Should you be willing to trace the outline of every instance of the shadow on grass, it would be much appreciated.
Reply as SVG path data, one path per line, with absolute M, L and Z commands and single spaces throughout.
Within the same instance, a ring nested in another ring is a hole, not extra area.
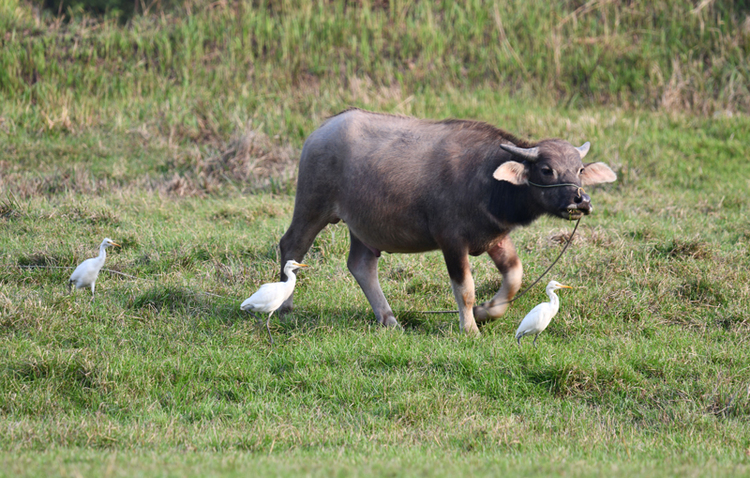
M 130 299 L 127 305 L 130 309 L 150 310 L 157 313 L 163 310 L 167 310 L 171 313 L 180 313 L 195 317 L 207 318 L 229 325 L 246 318 L 241 312 L 237 301 L 190 289 L 180 286 L 159 286 L 154 287 L 139 295 Z
M 107 378 L 107 372 L 90 358 L 76 353 L 69 354 L 65 352 L 57 354 L 11 361 L 3 366 L 6 379 L 20 384 L 24 384 L 26 388 L 40 387 L 67 400 L 69 404 L 81 409 L 96 409 L 100 401 L 99 396 L 109 394 L 112 390 L 112 381 Z M 34 415 L 39 412 L 24 404 L 17 411 Z
M 355 308 L 330 308 L 308 307 L 296 305 L 294 311 L 281 315 L 274 313 L 271 317 L 271 328 L 274 333 L 290 334 L 301 333 L 308 333 L 319 330 L 345 330 L 360 331 L 365 334 L 369 330 L 385 328 L 376 321 L 373 311 L 369 307 Z M 457 314 L 426 314 L 416 311 L 399 311 L 394 312 L 399 323 L 405 331 L 412 332 L 417 334 L 443 336 L 457 330 L 459 326 Z M 259 323 L 264 326 L 267 315 L 259 314 Z
M 293 311 L 282 314 L 274 313 L 271 318 L 271 326 L 280 326 L 283 331 L 288 333 L 303 332 L 308 332 L 319 329 L 344 329 L 361 327 L 365 329 L 370 318 L 374 321 L 374 317 L 369 309 L 347 308 L 349 309 L 308 307 L 296 305 Z M 259 314 L 263 321 L 266 321 L 267 314 Z
M 67 265 L 74 261 L 73 255 L 66 255 L 52 254 L 44 251 L 40 251 L 27 255 L 21 255 L 17 260 L 18 267 L 19 266 L 27 268 L 40 267 L 38 268 L 53 267 Z

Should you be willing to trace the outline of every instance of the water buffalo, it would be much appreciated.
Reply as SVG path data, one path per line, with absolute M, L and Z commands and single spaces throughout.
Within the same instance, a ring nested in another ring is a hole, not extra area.
M 413 253 L 440 249 L 443 253 L 459 311 L 461 328 L 468 333 L 478 333 L 477 323 L 500 317 L 522 283 L 522 265 L 508 235 L 515 227 L 527 225 L 544 214 L 573 220 L 592 211 L 590 199 L 579 187 L 615 181 L 616 174 L 604 163 L 581 163 L 589 148 L 589 142 L 578 148 L 563 140 L 549 139 L 531 143 L 483 122 L 456 120 L 434 121 L 349 109 L 327 119 L 306 141 L 301 154 L 298 183 L 292 222 L 280 242 L 281 267 L 289 260 L 301 261 L 317 235 L 326 225 L 343 220 L 349 228 L 351 243 L 347 265 L 368 299 L 379 323 L 389 326 L 399 325 L 378 283 L 377 263 L 382 250 L 391 253 Z M 468 255 L 477 255 L 488 252 L 503 277 L 502 287 L 490 301 L 475 307 L 475 290 Z M 291 296 L 281 308 L 288 311 L 293 307 Z

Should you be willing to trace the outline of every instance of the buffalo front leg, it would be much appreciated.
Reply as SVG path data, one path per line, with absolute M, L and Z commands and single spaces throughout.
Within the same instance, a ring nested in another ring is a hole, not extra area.
M 385 326 L 399 326 L 399 325 L 386 299 L 379 284 L 377 267 L 378 263 L 378 257 L 373 250 L 372 250 L 363 243 L 350 231 L 351 244 L 347 264 L 348 268 L 357 281 L 363 291 L 371 306 L 379 323 Z
M 474 307 L 474 314 L 478 323 L 484 323 L 490 321 L 503 315 L 509 306 L 509 301 L 513 298 L 520 288 L 522 282 L 523 268 L 510 237 L 506 235 L 503 239 L 490 249 L 488 253 L 503 277 L 502 286 L 490 301 Z
M 467 252 L 457 253 L 449 252 L 444 249 L 443 252 L 451 282 L 453 293 L 458 306 L 461 330 L 471 335 L 479 335 L 479 330 L 475 321 L 473 310 L 475 299 L 475 286 L 473 278 L 471 274 L 468 256 Z

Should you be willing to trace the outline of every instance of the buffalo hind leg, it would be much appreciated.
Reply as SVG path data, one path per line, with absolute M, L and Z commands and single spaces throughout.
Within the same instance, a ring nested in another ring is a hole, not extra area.
M 324 218 L 316 218 L 313 220 L 303 220 L 295 215 L 289 228 L 280 240 L 279 247 L 281 262 L 281 271 L 280 275 L 282 282 L 287 279 L 284 269 L 285 264 L 289 260 L 294 260 L 301 263 L 305 255 L 312 245 L 315 238 L 324 227 L 328 224 L 336 221 L 330 221 Z M 279 313 L 283 315 L 293 309 L 293 292 L 279 309 Z
M 475 321 L 473 310 L 475 299 L 475 285 L 471 273 L 468 255 L 465 251 L 461 253 L 452 253 L 444 249 L 443 252 L 451 282 L 453 293 L 458 306 L 461 330 L 471 335 L 479 335 L 479 330 Z
M 474 307 L 474 314 L 478 323 L 483 323 L 488 322 L 503 315 L 509 306 L 509 301 L 513 298 L 520 288 L 522 282 L 523 268 L 510 237 L 506 235 L 500 242 L 491 248 L 488 252 L 498 270 L 499 270 L 503 277 L 502 286 L 490 301 Z
M 351 244 L 347 264 L 348 268 L 359 284 L 370 304 L 375 314 L 377 321 L 384 326 L 399 326 L 397 321 L 383 293 L 378 280 L 378 258 L 376 254 L 356 237 L 350 232 Z

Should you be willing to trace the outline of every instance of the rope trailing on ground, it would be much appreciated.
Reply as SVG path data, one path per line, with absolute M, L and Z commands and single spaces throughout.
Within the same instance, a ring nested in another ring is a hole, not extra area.
M 20 268 L 33 269 L 75 269 L 75 267 L 69 266 L 60 266 L 38 265 L 16 265 Z M 156 283 L 155 279 L 139 277 L 131 275 L 110 269 L 102 268 L 101 271 L 107 272 L 125 277 L 127 278 L 145 280 Z M 208 292 L 194 290 L 196 293 L 214 297 L 236 301 L 237 299 Z

